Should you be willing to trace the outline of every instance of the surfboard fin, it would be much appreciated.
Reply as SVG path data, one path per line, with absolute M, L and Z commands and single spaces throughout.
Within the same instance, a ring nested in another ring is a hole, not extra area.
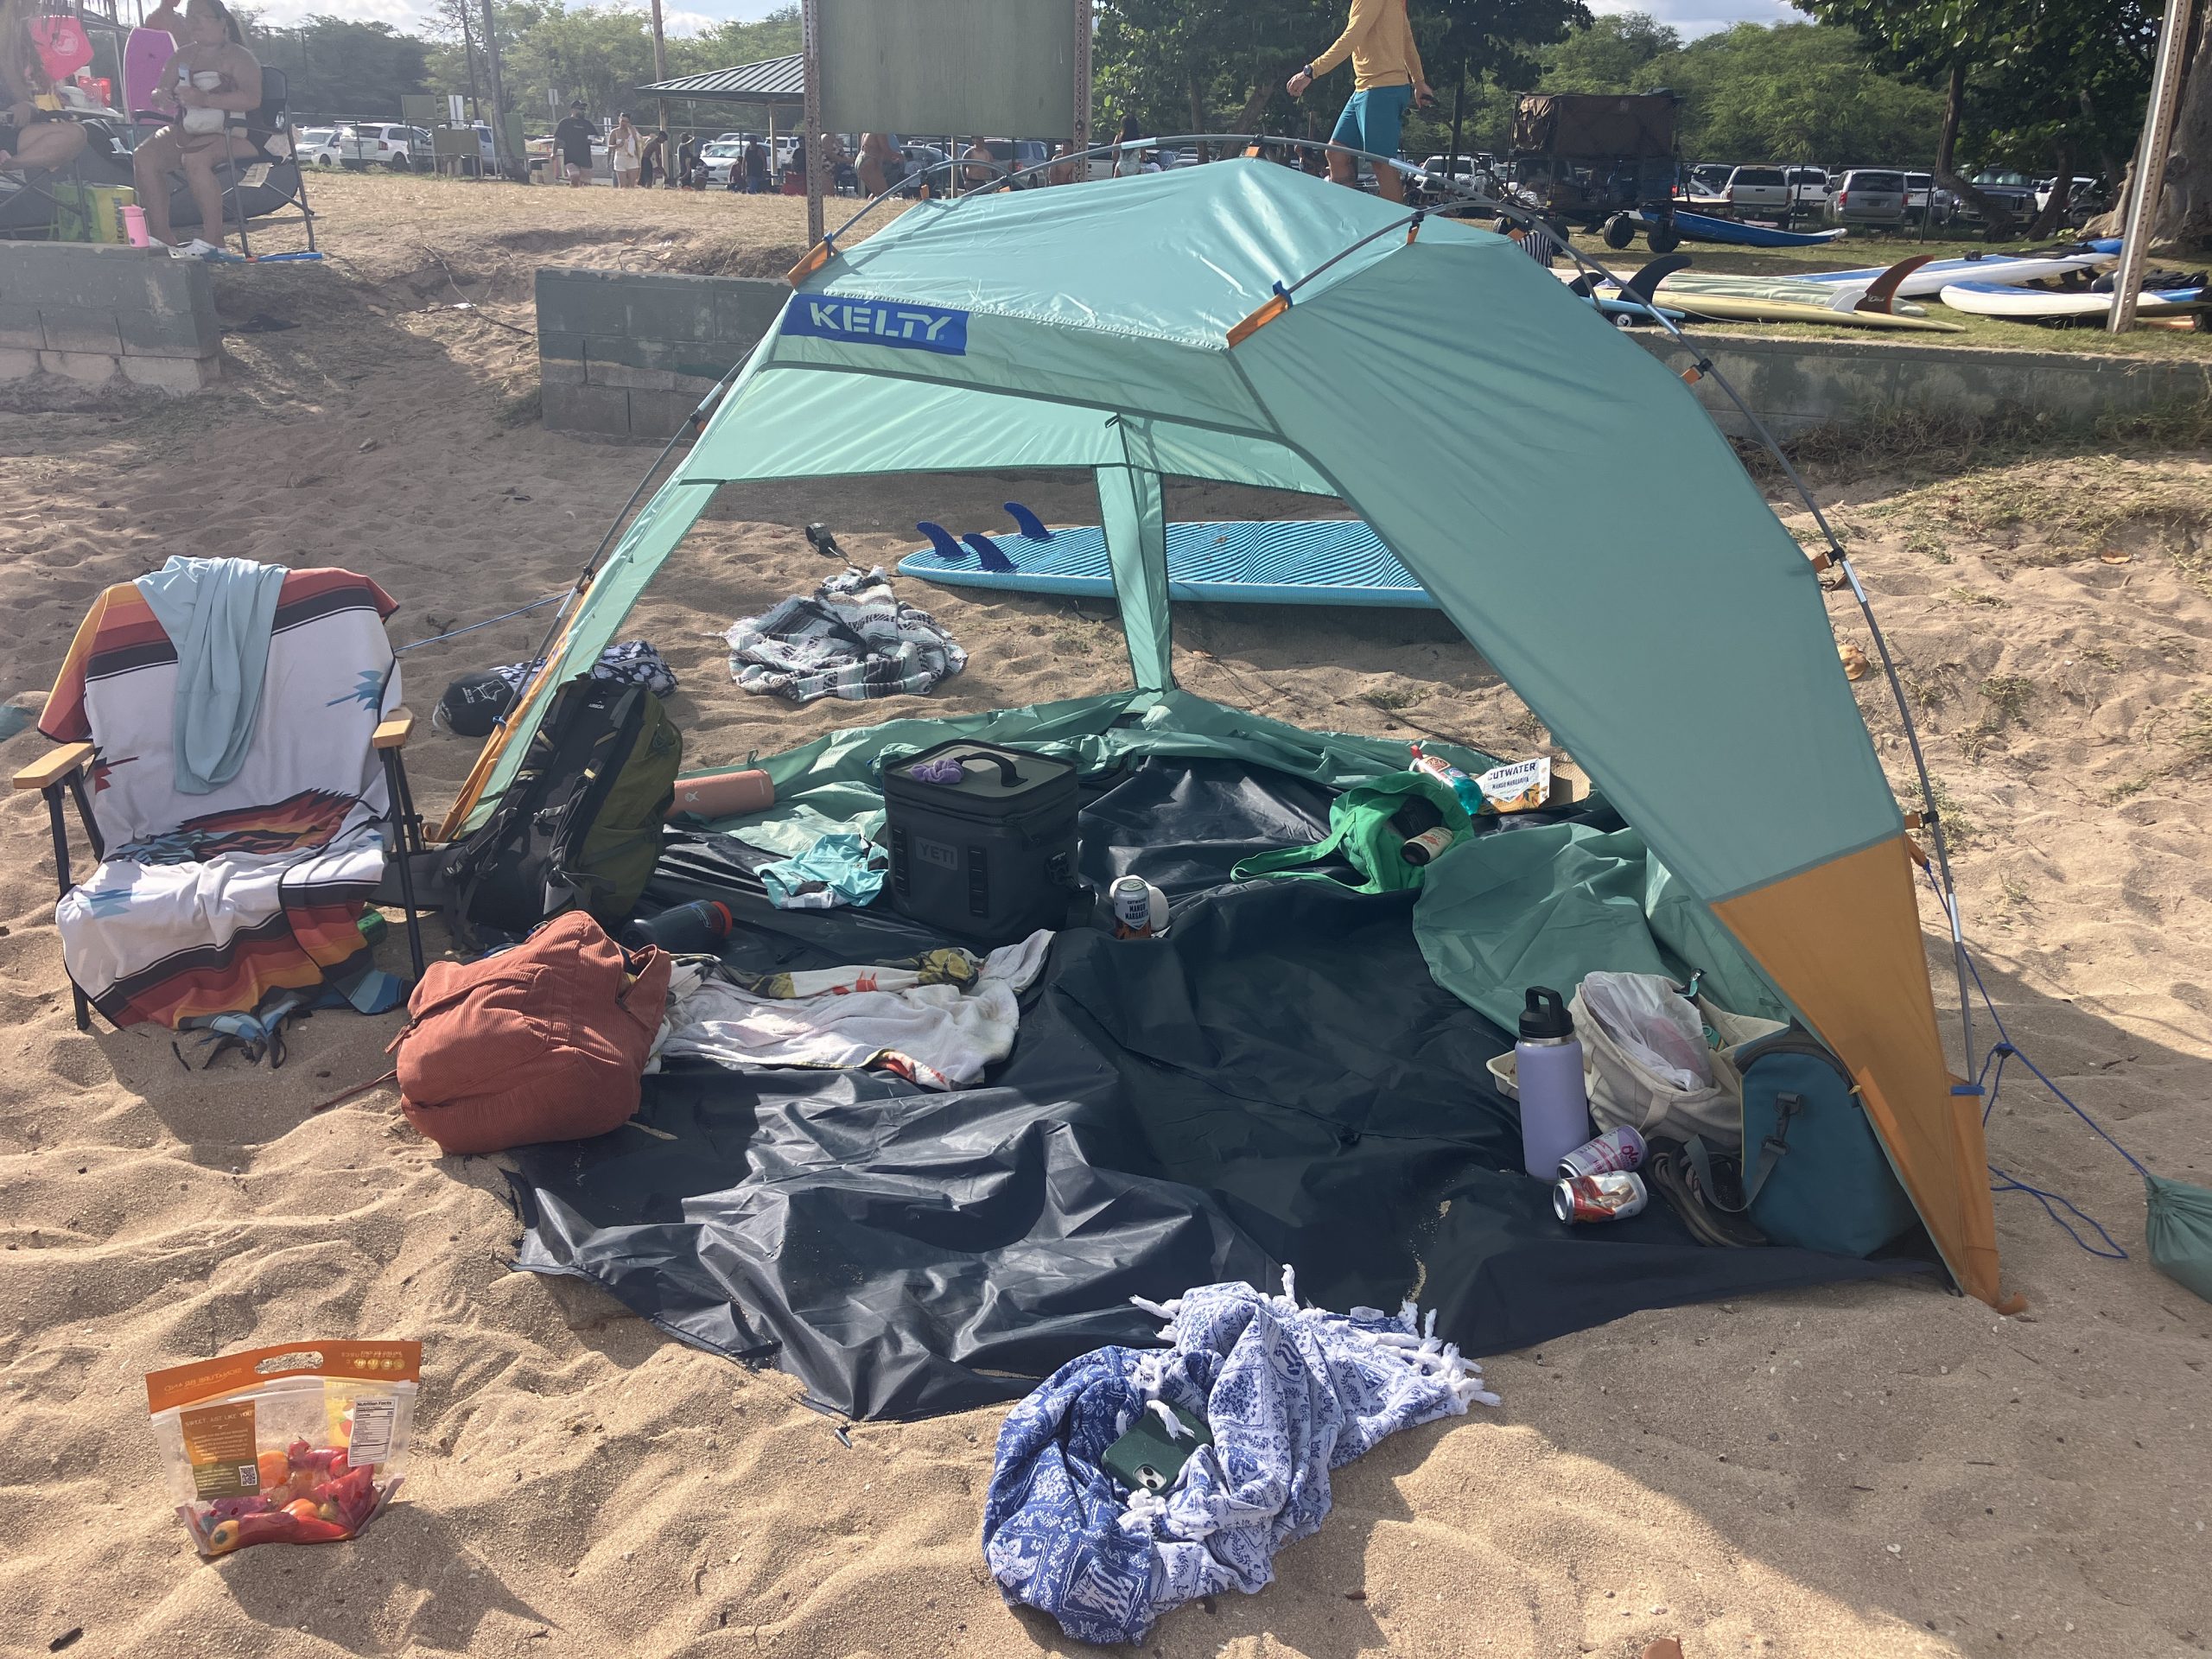
M 1000 572 L 1013 572 L 1019 568 L 988 535 L 982 532 L 969 532 L 962 538 L 975 550 L 983 570 Z
M 943 525 L 929 521 L 918 521 L 915 528 L 926 537 L 939 557 L 948 563 L 963 563 L 969 555 Z
M 1052 533 L 1034 512 L 1019 502 L 1008 501 L 1002 505 L 1014 521 L 1019 532 L 1025 539 L 1036 542 L 1049 541 Z
M 1933 255 L 1922 254 L 1895 264 L 1884 271 L 1858 301 L 1855 308 L 1861 311 L 1894 315 L 1894 302 L 1899 287 L 1904 278 L 1932 260 Z
M 1648 309 L 1656 309 L 1655 294 L 1657 288 L 1667 277 L 1689 267 L 1693 262 L 1690 255 L 1677 253 L 1648 262 L 1621 284 L 1620 296 L 1622 299 L 1639 303 Z

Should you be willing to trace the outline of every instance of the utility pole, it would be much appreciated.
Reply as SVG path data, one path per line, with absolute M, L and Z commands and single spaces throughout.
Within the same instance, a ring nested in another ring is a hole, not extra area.
M 664 82 L 667 79 L 662 8 L 661 0 L 651 0 L 651 21 L 655 82 Z M 657 130 L 667 130 L 669 124 L 669 100 L 664 96 L 658 99 Z
M 2108 333 L 2123 334 L 2135 326 L 2138 295 L 2163 194 L 2164 172 L 2194 10 L 2191 0 L 2170 0 L 2165 10 L 2154 73 L 2122 229 L 2123 241 L 2108 321 Z
M 492 127 L 495 166 L 503 178 L 509 176 L 511 161 L 505 123 L 506 112 L 493 0 L 482 0 L 483 26 L 485 35 L 486 65 L 493 104 Z

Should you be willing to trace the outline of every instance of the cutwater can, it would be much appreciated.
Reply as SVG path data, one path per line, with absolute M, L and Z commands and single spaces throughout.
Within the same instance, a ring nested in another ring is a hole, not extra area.
M 1571 1181 L 1575 1177 L 1639 1169 L 1648 1150 L 1643 1137 L 1634 1128 L 1622 1124 L 1565 1155 L 1559 1165 L 1558 1176 L 1563 1181 Z
M 1560 1181 L 1554 1191 L 1554 1211 L 1562 1223 L 1577 1224 L 1621 1219 L 1642 1212 L 1648 1205 L 1648 1191 L 1640 1176 L 1625 1171 L 1578 1176 Z
M 1113 934 L 1116 938 L 1141 938 L 1153 937 L 1151 887 L 1141 878 L 1131 874 L 1115 879 L 1109 887 L 1109 896 L 1114 919 Z

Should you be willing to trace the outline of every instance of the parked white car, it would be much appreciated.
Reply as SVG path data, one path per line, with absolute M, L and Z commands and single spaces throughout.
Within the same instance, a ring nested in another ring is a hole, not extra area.
M 730 182 L 734 172 L 741 169 L 745 143 L 731 139 L 718 139 L 702 145 L 700 152 L 702 162 L 709 184 L 726 186 Z
M 398 173 L 414 170 L 418 157 L 423 168 L 429 167 L 433 154 L 432 142 L 428 130 L 404 124 L 357 124 L 341 145 L 340 163 L 358 170 L 383 166 Z
M 1932 174 L 1925 172 L 1906 172 L 1906 221 L 1917 224 L 1924 219 L 1934 224 L 1947 223 L 1956 210 L 1956 200 L 1949 192 L 1936 186 Z
M 301 130 L 295 134 L 296 156 L 300 164 L 331 168 L 339 167 L 345 154 L 344 143 L 352 137 L 350 129 L 340 127 L 312 127 Z
M 1826 209 L 1831 189 L 1831 177 L 1825 168 L 1800 164 L 1783 168 L 1788 183 L 1789 208 L 1792 212 L 1817 217 Z

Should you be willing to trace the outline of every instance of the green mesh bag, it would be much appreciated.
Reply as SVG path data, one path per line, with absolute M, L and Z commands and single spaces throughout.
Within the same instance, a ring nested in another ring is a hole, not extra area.
M 2146 1174 L 2147 1243 L 2152 1262 L 2159 1270 L 2208 1301 L 2212 1301 L 2212 1189 Z

